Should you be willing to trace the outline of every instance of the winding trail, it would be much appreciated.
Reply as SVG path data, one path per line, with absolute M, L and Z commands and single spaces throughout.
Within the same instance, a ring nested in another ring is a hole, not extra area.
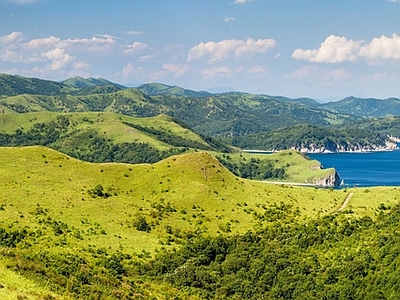
M 346 197 L 345 199 L 339 208 L 332 213 L 337 213 L 341 211 L 346 207 L 350 200 L 353 195 L 353 192 L 350 192 Z

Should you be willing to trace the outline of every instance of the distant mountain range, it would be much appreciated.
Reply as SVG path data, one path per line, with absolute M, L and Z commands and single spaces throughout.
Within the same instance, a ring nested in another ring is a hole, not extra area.
M 282 96 L 275 96 L 237 92 L 212 93 L 205 91 L 195 91 L 176 86 L 171 86 L 159 83 L 143 84 L 134 89 L 102 79 L 75 77 L 59 82 L 4 74 L 0 74 L 0 112 L 15 112 L 20 113 L 44 111 L 63 112 L 81 112 L 98 111 L 113 112 L 138 117 L 150 117 L 165 114 L 182 121 L 196 131 L 207 136 L 222 137 L 227 141 L 233 143 L 232 138 L 236 138 L 237 146 L 243 146 L 247 137 L 257 141 L 254 147 L 267 145 L 258 138 L 252 138 L 256 134 L 265 135 L 279 129 L 280 135 L 284 134 L 283 128 L 290 127 L 299 128 L 299 133 L 306 128 L 299 125 L 330 127 L 329 131 L 323 131 L 329 136 L 336 132 L 362 123 L 365 131 L 375 135 L 380 133 L 384 142 L 386 135 L 400 136 L 398 119 L 392 119 L 383 126 L 375 126 L 373 131 L 368 130 L 368 124 L 372 124 L 370 118 L 386 118 L 400 115 L 400 99 L 396 98 L 383 99 L 349 97 L 336 102 L 320 103 L 313 99 L 307 98 L 294 99 Z M 298 134 L 297 144 L 305 144 L 305 135 Z M 373 140 L 372 136 L 367 135 L 364 140 Z

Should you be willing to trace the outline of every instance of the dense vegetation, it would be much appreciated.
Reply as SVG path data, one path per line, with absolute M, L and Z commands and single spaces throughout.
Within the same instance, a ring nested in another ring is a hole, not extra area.
M 379 134 L 380 130 L 374 130 L 368 125 L 363 128 L 360 125 L 355 128 L 352 126 L 346 126 L 346 129 L 338 129 L 339 126 L 335 127 L 320 127 L 308 125 L 297 126 L 287 127 L 273 131 L 254 135 L 250 135 L 243 137 L 238 137 L 231 139 L 232 144 L 243 149 L 280 150 L 295 148 L 299 150 L 305 148 L 310 150 L 323 149 L 333 152 L 340 151 L 353 151 L 362 148 L 368 148 L 373 149 L 376 147 L 384 147 L 388 136 Z
M 106 249 L 90 247 L 74 255 L 64 251 L 55 253 L 43 250 L 35 253 L 29 253 L 30 243 L 37 243 L 44 234 L 48 238 L 65 237 L 77 231 L 66 224 L 48 217 L 45 211 L 38 206 L 35 213 L 38 219 L 53 232 L 0 228 L 2 256 L 7 259 L 9 268 L 48 287 L 52 291 L 75 298 L 96 299 L 128 299 L 149 297 L 150 282 L 157 284 L 169 283 L 173 286 L 163 288 L 163 298 L 181 295 L 182 299 L 189 299 L 189 294 L 204 299 L 390 299 L 396 299 L 400 296 L 398 283 L 399 243 L 400 206 L 396 205 L 386 214 L 387 207 L 382 205 L 376 220 L 366 217 L 358 218 L 343 214 L 325 216 L 305 223 L 298 220 L 299 210 L 282 202 L 265 208 L 263 213 L 255 214 L 255 218 L 270 222 L 264 227 L 251 230 L 242 235 L 193 236 L 177 250 L 160 252 L 154 259 L 143 259 L 121 251 L 112 252 Z
M 121 162 L 134 164 L 141 163 L 154 163 L 167 157 L 187 151 L 189 146 L 197 146 L 201 148 L 206 148 L 203 144 L 194 142 L 172 134 L 166 136 L 162 141 L 174 146 L 166 150 L 160 150 L 146 143 L 136 142 L 126 142 L 115 144 L 111 139 L 101 136 L 96 131 L 91 131 L 83 132 L 74 138 L 69 146 L 66 145 L 65 140 L 68 136 L 68 127 L 72 125 L 70 120 L 67 116 L 60 115 L 56 119 L 46 123 L 35 123 L 32 128 L 25 132 L 18 128 L 14 134 L 0 133 L 0 146 L 25 146 L 38 145 L 50 147 L 63 152 L 73 157 L 91 162 Z M 214 150 L 210 146 L 207 150 Z
M 275 220 L 272 224 L 255 232 L 249 232 L 242 236 L 228 237 L 204 237 L 190 242 L 177 251 L 159 254 L 155 259 L 143 265 L 141 274 L 167 281 L 180 288 L 185 288 L 206 298 L 227 299 L 395 299 L 399 297 L 398 277 L 399 247 L 400 240 L 398 235 L 400 216 L 400 205 L 395 206 L 387 215 L 381 212 L 376 222 L 367 216 L 360 219 L 338 215 L 327 216 L 304 224 L 296 222 L 293 215 L 297 214 L 292 207 L 281 204 L 267 210 L 259 217 Z

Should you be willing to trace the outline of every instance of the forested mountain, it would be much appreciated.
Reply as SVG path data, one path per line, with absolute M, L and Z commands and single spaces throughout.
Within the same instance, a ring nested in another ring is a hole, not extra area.
M 122 89 L 127 88 L 122 85 L 115 83 L 112 82 L 102 78 L 86 78 L 86 79 L 79 76 L 76 77 L 70 78 L 60 82 L 63 83 L 63 84 L 77 88 L 81 88 L 99 86 L 112 85 L 119 88 L 120 89 Z
M 24 94 L 43 95 L 58 95 L 63 94 L 70 93 L 76 90 L 75 88 L 62 84 L 62 83 L 34 78 L 28 78 L 20 76 L 16 76 L 5 74 L 0 74 L 0 97 L 8 96 L 12 96 Z
M 190 97 L 207 97 L 212 95 L 211 93 L 204 91 L 196 91 L 185 89 L 181 87 L 175 86 L 171 86 L 159 83 L 152 83 L 148 84 L 144 84 L 136 88 L 145 94 L 150 96 L 161 95 L 169 94 L 170 95 Z
M 0 75 L 0 82 L 0 112 L 13 112 L 22 113 L 43 111 L 64 112 L 75 112 L 104 111 L 139 117 L 149 117 L 165 114 L 182 121 L 195 130 L 203 135 L 230 139 L 234 138 L 234 144 L 243 147 L 279 149 L 285 146 L 296 147 L 303 145 L 309 145 L 311 140 L 313 144 L 322 147 L 335 144 L 332 148 L 352 148 L 371 145 L 384 145 L 387 135 L 399 136 L 395 119 L 378 122 L 368 119 L 373 116 L 400 115 L 400 100 L 395 98 L 383 100 L 373 99 L 362 99 L 350 97 L 337 102 L 319 103 L 312 99 L 306 98 L 292 99 L 280 96 L 259 95 L 237 92 L 214 94 L 189 90 L 179 87 L 155 83 L 143 85 L 137 88 L 127 88 L 103 79 L 84 79 L 80 77 L 71 78 L 60 83 L 38 79 L 31 79 L 18 76 Z M 351 129 L 355 126 L 366 129 L 362 135 Z M 308 129 L 302 125 L 311 125 Z M 370 126 L 375 126 L 373 132 Z M 299 126 L 296 130 L 293 126 Z
M 379 133 L 385 131 L 378 128 L 372 131 L 366 128 L 352 126 L 348 125 L 343 128 L 339 126 L 323 127 L 308 125 L 295 126 L 287 127 L 268 132 L 234 138 L 230 140 L 232 144 L 243 149 L 255 149 L 273 151 L 289 149 L 295 149 L 306 152 L 334 152 L 357 151 L 370 151 L 388 149 L 395 149 L 395 140 L 391 140 L 387 134 Z M 396 132 L 391 127 L 389 132 Z
M 363 98 L 349 97 L 342 100 L 334 102 L 330 102 L 322 105 L 319 107 L 326 109 L 337 112 L 343 113 L 347 112 L 359 117 L 383 117 L 400 115 L 400 99 L 396 98 L 381 99 L 371 98 Z

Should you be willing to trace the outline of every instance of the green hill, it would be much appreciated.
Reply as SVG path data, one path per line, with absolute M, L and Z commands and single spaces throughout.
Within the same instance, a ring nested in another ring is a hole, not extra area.
M 330 152 L 353 151 L 383 149 L 389 141 L 388 136 L 385 132 L 384 127 L 375 126 L 373 130 L 372 119 L 350 125 L 345 125 L 326 127 L 322 127 L 307 125 L 302 125 L 282 128 L 274 131 L 234 138 L 230 140 L 232 144 L 243 149 L 255 149 L 272 151 L 290 149 L 294 149 L 313 152 L 324 151 Z M 395 130 L 394 123 L 390 123 L 390 135 L 398 136 L 400 132 Z
M 191 97 L 206 97 L 211 96 L 211 94 L 207 92 L 203 91 L 196 91 L 185 89 L 181 87 L 175 86 L 171 86 L 159 83 L 151 83 L 147 84 L 144 84 L 136 88 L 145 94 L 150 96 L 161 95 L 165 94 L 178 96 Z
M 65 85 L 61 83 L 45 80 L 34 78 L 28 78 L 20 76 L 16 76 L 5 74 L 0 74 L 0 97 L 9 96 L 19 95 L 23 94 L 46 95 L 57 95 L 72 92 L 76 89 Z
M 117 87 L 118 89 L 122 89 L 126 88 L 123 85 L 117 84 L 102 78 L 86 78 L 86 79 L 79 76 L 71 78 L 60 82 L 63 84 L 77 88 L 85 88 L 89 87 L 102 86 L 109 85 Z
M 366 98 L 348 97 L 339 101 L 326 103 L 322 107 L 329 110 L 342 113 L 349 112 L 355 116 L 364 117 L 383 117 L 400 115 L 400 99 L 396 98 L 381 99 L 371 98 Z
M 394 238 L 387 224 L 393 224 L 396 213 L 391 213 L 384 219 L 385 211 L 397 202 L 398 191 L 392 188 L 356 189 L 347 191 L 284 186 L 240 179 L 231 174 L 210 154 L 203 152 L 174 156 L 154 164 L 137 165 L 121 164 L 94 164 L 80 161 L 50 149 L 35 146 L 20 148 L 0 148 L 1 171 L 0 176 L 0 272 L 2 276 L 0 295 L 4 291 L 10 299 L 56 299 L 97 298 L 102 299 L 179 297 L 185 299 L 211 299 L 222 293 L 227 296 L 260 297 L 260 292 L 269 294 L 271 299 L 280 299 L 275 293 L 285 291 L 284 282 L 292 286 L 287 273 L 290 266 L 295 274 L 311 274 L 311 278 L 296 275 L 296 286 L 301 287 L 312 278 L 322 282 L 330 272 L 335 272 L 331 284 L 314 295 L 318 297 L 341 287 L 335 284 L 345 282 L 349 271 L 359 280 L 351 286 L 357 287 L 363 282 L 354 271 L 358 259 L 351 263 L 362 252 L 361 245 L 370 244 L 375 270 L 381 270 L 380 276 L 387 274 L 387 263 L 379 264 L 378 250 L 386 244 L 378 238 Z M 343 215 L 332 215 L 350 192 L 351 200 Z M 241 290 L 258 266 L 263 267 L 252 280 L 255 288 L 247 291 Z M 259 261 L 261 253 L 265 256 L 275 270 L 265 269 L 264 262 Z M 337 265 L 332 262 L 345 253 L 352 258 L 349 262 L 338 260 Z M 293 294 L 297 288 L 292 287 L 284 294 L 298 300 Z M 267 276 L 271 276 L 271 286 L 260 286 Z M 394 252 L 390 242 L 384 257 Z M 362 270 L 369 273 L 371 263 L 363 266 Z M 319 284 L 308 289 L 316 293 Z M 341 289 L 348 292 L 348 287 L 342 284 Z M 246 272 L 238 271 L 243 267 Z
M 354 121 L 356 118 L 347 114 L 335 113 L 325 110 L 307 107 L 304 103 L 296 103 L 296 101 L 278 101 L 268 96 L 242 93 L 226 93 L 213 95 L 208 93 L 191 91 L 178 87 L 159 84 L 148 84 L 135 89 L 127 89 L 119 90 L 119 86 L 111 85 L 98 85 L 90 86 L 91 82 L 87 82 L 79 78 L 71 79 L 71 85 L 86 86 L 79 89 L 72 86 L 54 82 L 37 80 L 35 88 L 25 89 L 19 88 L 34 80 L 21 77 L 9 76 L 11 81 L 7 86 L 12 92 L 5 87 L 0 89 L 0 94 L 11 96 L 0 99 L 0 105 L 18 113 L 22 113 L 48 110 L 61 112 L 102 111 L 111 111 L 127 115 L 147 117 L 154 116 L 164 113 L 183 121 L 196 131 L 208 136 L 238 136 L 267 131 L 290 125 L 303 124 L 323 125 L 338 124 Z
M 127 162 L 132 163 L 155 162 L 172 155 L 196 149 L 223 152 L 231 152 L 233 148 L 195 133 L 172 118 L 164 115 L 150 118 L 137 118 L 111 113 L 97 113 L 93 112 L 77 113 L 70 113 L 36 112 L 38 113 L 14 114 L 0 114 L 0 122 L 3 126 L 0 131 L 0 145 L 5 146 L 17 146 L 38 145 L 47 146 L 73 156 L 87 161 L 106 162 Z

